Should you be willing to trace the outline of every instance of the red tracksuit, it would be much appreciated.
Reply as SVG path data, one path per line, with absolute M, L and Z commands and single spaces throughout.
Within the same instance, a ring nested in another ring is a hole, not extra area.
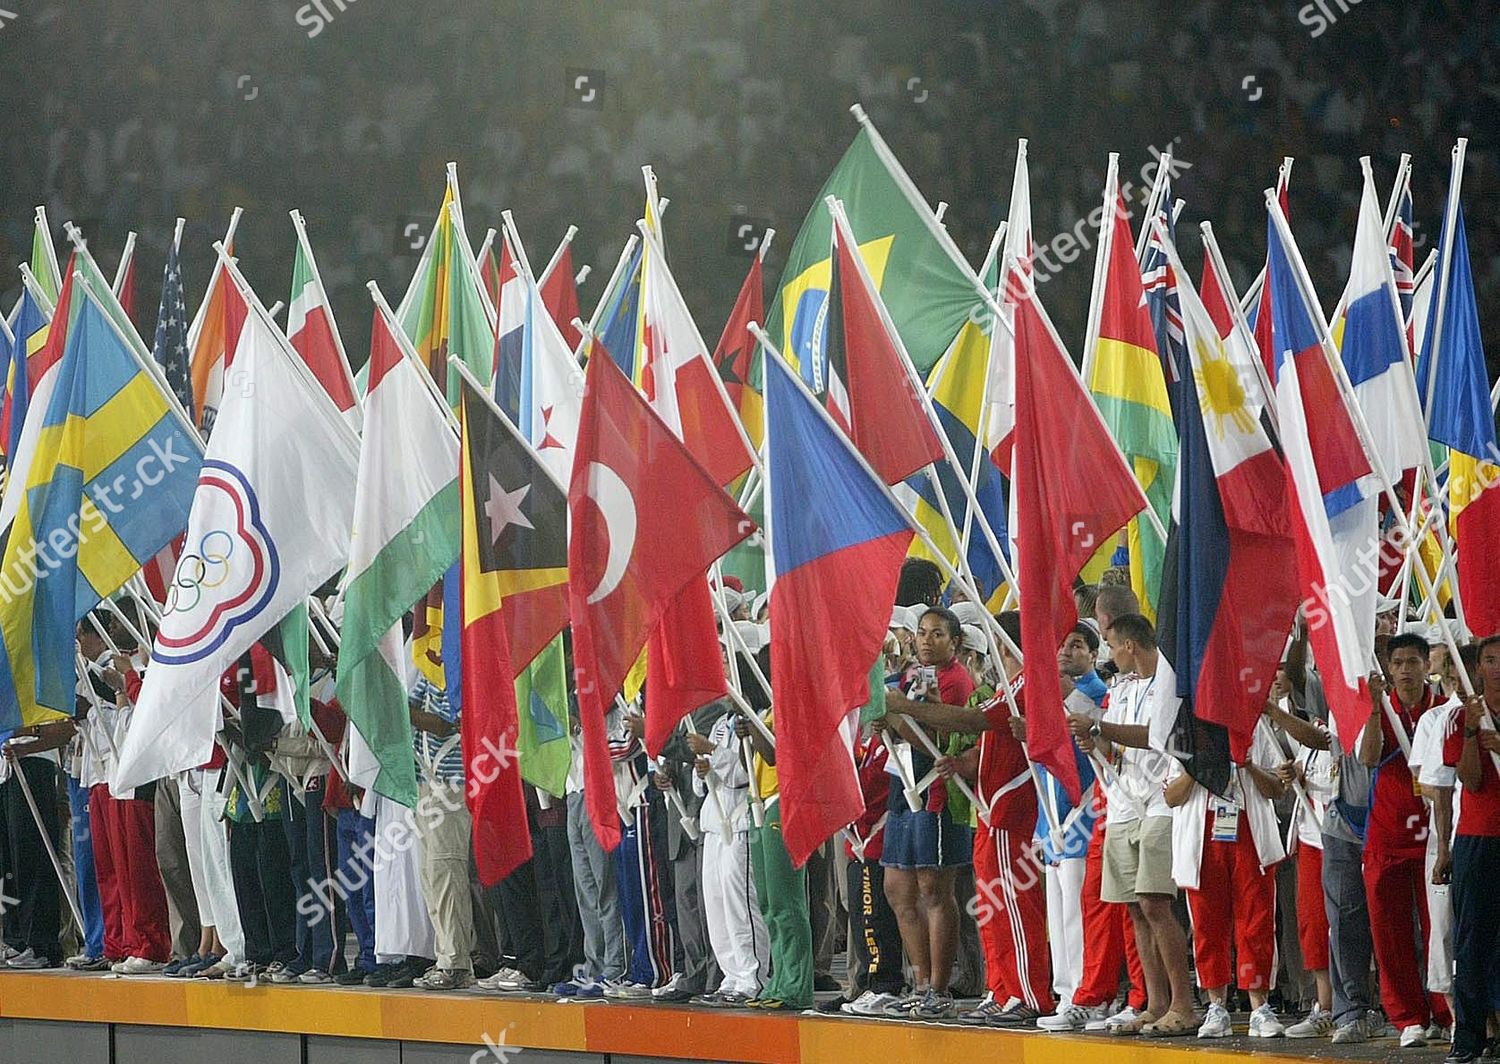
M 1127 1003 L 1137 1009 L 1144 1009 L 1146 1002 L 1145 981 L 1127 906 L 1103 902 L 1101 898 L 1103 855 L 1107 816 L 1104 790 L 1100 788 L 1097 793 L 1100 804 L 1100 813 L 1094 824 L 1086 859 L 1086 871 L 1082 889 L 1082 917 L 1084 928 L 1083 975 L 1073 997 L 1073 1004 L 1090 1008 L 1109 1005 L 1116 997 L 1122 963 L 1127 966 L 1130 985 Z
M 1200 865 L 1199 888 L 1185 890 L 1193 927 L 1193 947 L 1199 986 L 1208 989 L 1229 986 L 1233 980 L 1241 990 L 1270 990 L 1275 973 L 1275 870 L 1262 870 L 1246 814 L 1241 810 L 1234 842 L 1213 840 L 1214 818 L 1211 812 L 1205 816 L 1203 853 Z M 1231 974 L 1231 947 L 1236 959 L 1236 979 Z
M 1388 1018 L 1398 1031 L 1413 1025 L 1427 1026 L 1432 1022 L 1451 1027 L 1451 1016 L 1442 996 L 1427 994 L 1412 917 L 1414 909 L 1419 916 L 1422 943 L 1430 936 L 1425 882 L 1425 857 L 1428 814 L 1389 720 L 1383 712 L 1379 717 L 1383 738 L 1383 753 L 1376 774 L 1366 834 L 1363 869 L 1374 951 L 1379 973 L 1382 1004 Z M 1392 690 L 1389 699 L 1409 737 L 1418 719 L 1434 705 L 1431 692 L 1425 692 L 1420 702 L 1409 710 Z
M 991 727 L 980 735 L 978 750 L 977 797 L 991 805 L 989 826 L 979 820 L 973 851 L 975 881 L 981 901 L 975 914 L 986 963 L 987 985 L 995 1001 L 1003 1004 L 1013 997 L 1045 1014 L 1052 1011 L 1046 917 L 1046 891 L 1033 839 L 1039 809 L 1024 750 L 1009 728 L 1010 709 L 1000 694 L 981 707 Z
M 155 845 L 154 807 L 151 801 L 134 799 L 122 800 L 110 797 L 108 784 L 96 784 L 90 791 L 90 827 L 98 887 L 105 924 L 105 955 L 112 959 L 139 957 L 163 963 L 171 958 L 166 899 L 156 860 Z
M 1298 852 L 1297 928 L 1304 968 L 1309 971 L 1326 970 L 1329 966 L 1329 926 L 1322 883 L 1322 852 L 1320 848 L 1302 843 Z

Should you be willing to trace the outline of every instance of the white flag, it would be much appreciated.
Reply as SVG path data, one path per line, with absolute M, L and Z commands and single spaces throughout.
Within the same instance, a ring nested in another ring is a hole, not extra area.
M 285 339 L 252 307 L 241 333 L 216 424 L 203 462 L 184 542 L 131 725 L 110 786 L 119 796 L 171 773 L 199 766 L 209 759 L 221 716 L 216 691 L 221 675 L 286 614 L 342 567 L 348 558 L 358 464 L 358 440 L 327 395 L 307 379 Z

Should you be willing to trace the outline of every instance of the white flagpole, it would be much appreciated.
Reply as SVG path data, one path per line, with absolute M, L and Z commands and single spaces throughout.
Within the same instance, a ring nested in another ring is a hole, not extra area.
M 1103 194 L 1103 206 L 1090 299 L 1083 354 L 1083 363 L 1080 375 L 1087 389 L 1092 390 L 1092 379 L 1097 353 L 1101 324 L 1104 289 L 1107 284 L 1118 200 L 1118 174 L 1119 152 L 1110 152 Z M 1138 263 L 1148 235 L 1151 213 L 1149 209 L 1141 233 L 1141 248 L 1137 251 L 1136 258 Z M 1152 204 L 1156 203 L 1160 191 L 1157 185 L 1152 192 Z
M 1279 424 L 1274 401 L 1274 390 L 1251 329 L 1245 316 L 1243 306 L 1234 286 L 1210 222 L 1204 221 L 1199 225 L 1208 255 L 1210 267 L 1213 271 L 1230 312 L 1233 328 L 1238 331 L 1242 342 L 1250 356 L 1262 396 L 1263 408 L 1268 411 L 1272 425 L 1279 437 Z
M 23 262 L 18 266 L 25 287 L 49 321 L 55 313 L 55 307 L 53 303 L 46 295 L 40 284 L 27 263 Z
M 217 263 L 211 274 L 205 293 L 198 306 L 188 330 L 186 342 L 190 355 L 195 351 L 205 324 L 208 307 L 221 268 Z M 237 206 L 232 211 L 231 217 L 221 242 L 225 248 L 232 248 L 235 233 L 244 209 Z
M 426 392 L 443 414 L 445 420 L 455 434 L 459 434 L 460 426 L 445 398 L 439 391 L 429 369 L 423 365 L 421 359 L 400 327 L 394 313 L 374 280 L 369 280 L 366 286 L 387 330 L 391 333 L 403 358 L 419 371 L 418 376 L 424 383 Z
M 612 273 L 602 292 L 588 321 L 586 329 L 580 329 L 581 338 L 574 354 L 575 361 L 582 361 L 583 353 L 590 345 L 592 336 L 596 333 L 599 322 L 606 308 L 606 304 L 611 300 L 640 238 L 638 234 L 632 233 L 622 249 Z
M 133 230 L 128 232 L 111 288 L 117 300 L 121 294 L 132 263 L 138 234 Z
M 51 273 L 51 278 L 56 289 L 60 291 L 63 279 L 60 266 L 52 236 L 45 206 L 39 204 L 34 211 L 35 224 L 42 234 L 45 258 Z
M 570 246 L 578 231 L 578 226 L 570 224 L 562 240 L 554 251 L 551 258 L 538 278 L 538 287 L 544 286 L 561 261 L 564 254 Z
M 1135 257 L 1138 264 L 1143 260 L 1148 243 L 1151 221 L 1161 208 L 1173 156 L 1169 150 L 1159 155 L 1157 168 L 1153 180 L 1140 232 L 1135 248 Z M 1117 171 L 1119 153 L 1110 153 L 1111 169 Z M 1106 210 L 1113 213 L 1114 203 L 1106 204 Z

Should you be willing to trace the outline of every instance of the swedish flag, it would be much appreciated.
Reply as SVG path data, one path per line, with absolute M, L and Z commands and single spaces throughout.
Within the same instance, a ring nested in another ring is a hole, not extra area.
M 24 493 L 0 563 L 0 625 L 6 659 L 0 681 L 0 730 L 73 712 L 76 686 L 74 633 L 77 623 L 105 598 L 115 593 L 186 525 L 202 457 L 201 442 L 171 407 L 159 383 L 138 359 L 87 285 L 79 285 L 78 315 L 71 326 L 29 471 L 14 471 L 26 477 Z

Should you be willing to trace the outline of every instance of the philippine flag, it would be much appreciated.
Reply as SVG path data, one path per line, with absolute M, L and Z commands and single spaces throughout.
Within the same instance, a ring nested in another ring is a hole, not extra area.
M 1321 312 L 1308 304 L 1299 281 L 1308 284 L 1289 234 L 1284 238 L 1276 223 L 1285 221 L 1273 203 L 1268 226 L 1268 265 L 1266 285 L 1270 293 L 1272 328 L 1272 378 L 1285 461 L 1292 488 L 1292 525 L 1310 640 L 1331 709 L 1343 735 L 1354 736 L 1369 714 L 1363 679 L 1375 665 L 1374 644 L 1378 565 L 1378 501 L 1370 465 L 1332 370 L 1321 347 Z
M 870 672 L 885 639 L 900 570 L 913 535 L 906 516 L 784 362 L 768 350 L 764 362 L 768 501 L 766 516 L 773 580 L 770 603 L 772 685 L 784 838 L 794 866 L 801 867 L 812 852 L 837 830 L 858 818 L 864 808 L 845 720 L 868 701 Z

